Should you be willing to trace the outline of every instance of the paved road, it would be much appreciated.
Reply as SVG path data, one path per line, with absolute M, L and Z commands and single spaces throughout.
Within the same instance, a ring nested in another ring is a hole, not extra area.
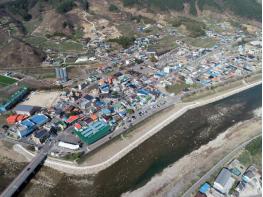
M 46 159 L 50 149 L 53 144 L 52 142 L 48 142 L 39 152 L 31 161 L 10 184 L 3 192 L 0 196 L 1 197 L 9 197 L 13 196 L 22 185 L 25 182 L 41 163 L 43 163 L 45 159 Z
M 204 175 L 194 184 L 181 196 L 184 197 L 191 197 L 193 192 L 196 192 L 197 190 L 201 185 L 202 184 L 211 177 L 212 173 L 213 174 L 219 169 L 223 167 L 225 163 L 232 159 L 238 152 L 253 140 L 262 135 L 263 134 L 260 134 L 241 144 L 232 151 L 221 160 L 214 166 Z M 175 193 L 173 188 L 167 195 L 167 197 L 171 197 L 175 196 Z

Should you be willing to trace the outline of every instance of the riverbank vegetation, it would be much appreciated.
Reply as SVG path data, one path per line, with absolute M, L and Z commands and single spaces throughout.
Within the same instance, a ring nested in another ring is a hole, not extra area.
M 261 169 L 262 163 L 261 157 L 262 155 L 262 138 L 260 137 L 258 137 L 247 145 L 238 158 L 238 159 L 241 163 L 247 167 L 253 164 L 257 166 L 260 170 Z

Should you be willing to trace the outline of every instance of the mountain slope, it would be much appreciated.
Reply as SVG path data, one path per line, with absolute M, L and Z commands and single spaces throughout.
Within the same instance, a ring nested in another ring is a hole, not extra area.
M 190 7 L 190 14 L 195 15 L 197 14 L 197 11 L 198 7 L 201 11 L 205 10 L 209 10 L 221 12 L 223 11 L 235 14 L 236 15 L 241 17 L 245 17 L 251 19 L 255 19 L 259 21 L 261 20 L 261 15 L 262 17 L 261 10 L 261 5 L 258 0 L 122 0 L 125 7 L 126 6 L 140 6 L 149 7 L 152 9 L 166 10 L 170 10 L 183 11 L 187 3 Z

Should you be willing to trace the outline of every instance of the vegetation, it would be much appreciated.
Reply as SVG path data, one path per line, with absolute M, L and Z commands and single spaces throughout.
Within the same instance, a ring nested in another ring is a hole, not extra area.
M 135 37 L 131 37 L 121 36 L 120 37 L 112 39 L 109 39 L 109 42 L 115 42 L 119 44 L 124 48 L 128 48 L 131 44 L 132 45 L 135 40 Z
M 109 9 L 109 11 L 114 12 L 119 12 L 120 11 L 118 7 L 116 5 L 112 4 L 110 4 Z
M 171 93 L 177 94 L 181 92 L 182 91 L 187 90 L 191 88 L 198 88 L 198 84 L 193 84 L 191 85 L 183 83 L 177 83 L 173 85 L 171 85 L 166 87 L 166 91 L 170 92 Z
M 87 11 L 88 11 L 90 6 L 88 0 L 80 0 L 80 4 L 82 8 L 83 9 Z
M 6 76 L 0 75 L 0 85 L 7 86 L 12 84 L 16 82 L 17 80 L 14 79 Z
M 219 4 L 218 4 L 213 0 L 199 0 L 198 2 L 198 6 L 201 11 L 205 10 L 206 9 L 210 9 L 208 8 L 212 9 L 215 9 L 221 11 L 219 10 L 223 10 L 222 9 Z
M 44 50 L 49 49 L 51 49 L 62 52 L 69 51 L 81 51 L 83 50 L 83 46 L 79 43 L 69 40 L 61 41 L 63 42 L 58 43 L 54 41 L 46 39 L 45 37 L 35 36 L 31 36 L 26 38 L 25 37 L 25 41 L 31 45 Z M 47 35 L 47 37 L 48 37 L 53 35 Z
M 171 23 L 174 27 L 178 27 L 182 25 L 184 25 L 189 32 L 189 36 L 194 38 L 197 37 L 205 35 L 205 30 L 206 26 L 205 23 L 192 19 L 185 17 L 178 17 L 171 21 Z
M 24 0 L 14 0 L 16 1 L 12 1 L 5 3 L 7 4 L 2 5 L 2 6 L 7 8 L 9 11 L 15 15 L 18 15 L 22 17 L 25 21 L 29 21 L 32 17 L 31 14 L 28 13 L 29 9 L 33 7 L 35 5 L 36 1 Z
M 197 14 L 196 6 L 195 5 L 195 0 L 190 0 L 189 4 L 190 2 L 190 14 L 196 16 Z
M 156 8 L 163 10 L 172 9 L 179 11 L 182 11 L 184 8 L 184 0 L 123 0 L 124 7 L 125 6 L 133 6 L 135 5 L 144 6 Z
M 76 152 L 78 153 L 73 153 L 67 154 L 64 158 L 65 160 L 74 161 L 78 161 L 81 157 L 83 154 L 82 152 Z
M 259 3 L 255 0 L 226 0 L 228 1 L 224 1 L 224 9 L 229 8 L 232 12 L 233 10 L 234 14 L 244 17 L 245 17 L 258 20 L 260 21 L 262 17 L 262 7 L 260 3 Z
M 200 10 L 209 10 L 222 12 L 223 11 L 230 11 L 239 16 L 254 19 L 261 20 L 262 12 L 261 8 L 262 8 L 261 4 L 256 0 L 228 0 L 224 1 L 216 0 L 188 0 L 188 1 L 190 5 L 190 12 L 192 15 L 196 15 L 196 10 L 195 5 L 196 1 Z M 125 6 L 136 6 L 134 5 L 140 6 L 149 7 L 157 9 L 166 10 L 171 9 L 169 10 L 183 11 L 184 7 L 184 0 L 123 0 L 124 7 Z
M 60 13 L 66 13 L 71 10 L 72 10 L 75 4 L 74 5 L 74 0 L 63 0 L 61 3 L 60 2 L 56 8 L 56 11 Z
M 261 163 L 262 145 L 262 139 L 263 138 L 259 137 L 257 138 L 251 142 L 246 146 L 244 151 L 242 152 L 238 158 L 238 159 L 241 163 L 247 167 L 250 165 L 254 164 L 258 167 L 261 168 L 262 162 Z

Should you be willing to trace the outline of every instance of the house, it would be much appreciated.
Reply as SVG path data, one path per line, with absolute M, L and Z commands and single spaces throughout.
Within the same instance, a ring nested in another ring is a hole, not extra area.
M 252 167 L 249 167 L 243 175 L 242 178 L 243 181 L 247 183 L 251 182 L 254 177 L 256 176 L 256 172 L 255 167 L 251 166 Z
M 235 181 L 236 180 L 231 177 L 231 173 L 227 168 L 223 168 L 217 177 L 213 185 L 213 187 L 221 193 L 224 194 L 228 194 L 229 191 L 233 185 Z
M 69 117 L 65 122 L 69 124 L 72 124 L 76 122 L 79 118 L 79 116 L 77 115 L 73 115 Z
M 17 105 L 13 110 L 16 114 L 20 114 L 29 116 L 36 112 L 37 110 L 37 108 L 33 106 L 29 105 Z
M 43 129 L 35 131 L 32 137 L 33 141 L 38 144 L 43 144 L 50 135 L 50 134 L 46 129 Z

